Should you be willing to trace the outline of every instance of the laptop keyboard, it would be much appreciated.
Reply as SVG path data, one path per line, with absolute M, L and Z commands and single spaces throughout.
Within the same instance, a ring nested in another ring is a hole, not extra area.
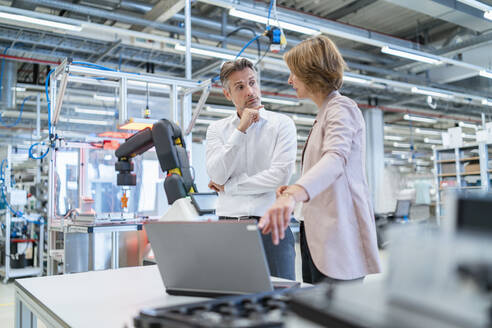
M 244 328 L 251 327 L 259 328 L 264 327 L 283 327 L 284 316 L 285 316 L 290 299 L 289 294 L 293 290 L 284 289 L 265 293 L 226 297 L 197 303 L 143 310 L 140 312 L 139 316 L 134 319 L 134 324 L 136 328 L 184 327 L 215 327 L 219 328 L 226 327 L 240 327 Z

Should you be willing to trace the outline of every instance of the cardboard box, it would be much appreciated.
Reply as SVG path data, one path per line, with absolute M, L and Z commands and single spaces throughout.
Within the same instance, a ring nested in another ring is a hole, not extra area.
M 480 164 L 478 163 L 465 163 L 464 168 L 464 172 L 467 173 L 475 173 L 480 172 Z

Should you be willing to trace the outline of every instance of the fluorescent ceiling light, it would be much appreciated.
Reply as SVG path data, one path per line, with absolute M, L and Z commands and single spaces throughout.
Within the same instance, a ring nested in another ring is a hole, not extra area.
M 430 123 L 437 123 L 437 120 L 433 118 L 430 118 L 405 114 L 403 118 L 406 120 L 419 122 Z
M 412 93 L 427 95 L 443 98 L 447 98 L 448 99 L 453 98 L 453 94 L 449 93 L 427 89 L 416 87 L 412 87 L 411 90 Z
M 416 163 L 417 165 L 422 166 L 430 166 L 431 164 L 431 162 L 422 160 L 417 160 Z
M 431 130 L 427 129 L 416 128 L 415 131 L 417 134 L 432 135 L 441 136 L 442 134 L 442 132 L 440 131 Z
M 298 141 L 307 141 L 307 136 L 302 136 L 298 135 L 297 138 Z
M 75 106 L 74 111 L 79 113 L 96 115 L 111 116 L 115 116 L 115 111 L 100 110 L 85 108 L 76 107 Z
M 280 99 L 278 98 L 261 97 L 261 101 L 263 102 L 270 103 L 286 105 L 292 106 L 296 106 L 300 105 L 300 102 L 295 100 Z
M 411 154 L 407 151 L 393 150 L 391 153 L 394 155 L 405 156 L 407 157 Z
M 385 140 L 398 141 L 402 141 L 406 139 L 403 137 L 397 136 L 385 135 L 384 138 Z
M 196 122 L 196 124 L 202 124 L 207 125 L 211 124 L 216 121 L 215 120 L 207 119 L 197 119 Z
M 344 75 L 343 77 L 343 81 L 346 82 L 356 83 L 361 84 L 370 84 L 371 82 L 371 80 L 370 79 L 366 79 L 357 77 L 355 77 Z
M 151 83 L 140 81 L 135 81 L 129 80 L 127 84 L 128 84 L 129 88 L 131 86 L 136 86 L 141 87 L 146 89 L 148 85 L 149 90 L 150 89 L 153 89 L 170 90 L 170 86 L 168 85 L 161 84 L 155 83 Z
M 462 137 L 465 139 L 471 139 L 475 140 L 476 138 L 476 136 L 475 135 L 462 133 Z
M 3 18 L 9 20 L 27 23 L 58 29 L 73 31 L 81 31 L 82 27 L 79 25 L 74 25 L 62 23 L 54 21 L 35 18 L 22 15 L 13 14 L 4 12 L 0 12 L 0 18 Z
M 207 50 L 194 47 L 190 48 L 191 53 L 211 57 L 222 59 L 231 60 L 235 60 L 236 56 L 228 54 L 219 51 L 215 51 Z M 176 44 L 175 46 L 175 50 L 179 51 L 184 52 L 186 51 L 186 47 L 180 44 Z
M 492 79 L 492 72 L 488 70 L 480 70 L 479 73 L 479 75 L 487 78 Z
M 487 99 L 482 99 L 482 105 L 485 105 L 492 106 L 492 101 Z
M 244 11 L 233 8 L 229 9 L 229 15 L 252 21 L 258 22 L 266 25 L 269 19 L 265 16 L 258 15 Z M 290 30 L 296 32 L 309 35 L 317 35 L 321 34 L 321 30 L 306 27 L 295 24 L 289 23 L 280 20 L 280 26 L 284 29 Z M 270 25 L 274 26 L 278 26 L 277 20 L 270 18 Z
M 381 52 L 388 54 L 397 56 L 422 62 L 436 65 L 441 63 L 440 59 L 432 58 L 432 57 L 419 54 L 410 52 L 406 50 L 399 50 L 388 46 L 384 46 L 381 48 Z
M 492 10 L 490 10 L 485 12 L 484 13 L 484 18 L 492 21 Z
M 25 92 L 26 90 L 26 88 L 20 87 L 15 87 L 14 91 L 15 90 L 17 92 Z
M 442 141 L 438 139 L 431 139 L 426 137 L 425 139 L 424 137 L 424 141 L 425 143 L 434 144 L 442 144 Z
M 213 112 L 218 113 L 225 114 L 229 115 L 235 113 L 236 111 L 237 110 L 230 108 L 232 109 L 220 108 L 209 106 L 205 106 L 205 110 L 209 112 Z
M 116 96 L 105 96 L 94 94 L 93 98 L 96 100 L 99 100 L 109 102 L 113 102 L 118 101 L 118 97 Z
M 131 118 L 127 120 L 127 122 L 119 126 L 119 129 L 128 130 L 142 130 L 148 127 L 151 128 L 156 121 L 157 120 L 151 119 L 147 119 Z
M 313 125 L 315 120 L 314 118 L 299 117 L 298 115 L 293 115 L 292 118 L 295 122 L 300 124 L 307 125 Z
M 463 3 L 480 10 L 484 11 L 488 11 L 492 9 L 491 7 L 484 3 L 479 1 L 473 0 L 459 0 L 457 1 Z
M 402 143 L 394 142 L 393 145 L 394 147 L 403 148 L 410 148 L 411 146 L 411 144 L 407 143 Z
M 60 119 L 61 122 L 72 123 L 81 124 L 96 125 L 100 125 L 104 126 L 108 125 L 112 125 L 112 122 L 97 120 L 78 119 L 74 118 L 62 117 Z
M 459 126 L 465 128 L 473 129 L 477 130 L 478 128 L 479 127 L 475 124 L 473 124 L 465 123 L 461 121 L 460 123 L 459 121 Z

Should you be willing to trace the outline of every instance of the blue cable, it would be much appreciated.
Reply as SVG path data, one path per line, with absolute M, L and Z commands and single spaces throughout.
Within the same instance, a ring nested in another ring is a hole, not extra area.
M 271 12 L 273 5 L 274 0 L 271 0 L 270 2 L 268 14 L 267 24 L 266 25 L 268 31 L 269 29 L 270 24 L 269 22 L 271 14 Z
M 51 138 L 51 118 L 50 101 L 48 89 L 50 78 L 51 74 L 55 71 L 55 69 L 51 69 L 47 75 L 45 81 L 45 91 L 47 103 L 48 117 L 48 128 L 49 138 Z
M 33 143 L 30 147 L 28 153 L 29 154 L 29 158 L 36 159 L 42 159 L 47 156 L 48 152 L 49 152 L 50 148 L 48 147 L 45 153 L 44 153 L 39 156 L 35 156 L 32 151 L 34 147 L 35 147 L 38 145 L 45 145 L 45 143 L 43 142 L 36 142 L 38 143 Z
M 251 43 L 255 41 L 259 38 L 261 37 L 261 35 L 257 35 L 247 43 L 246 44 L 240 51 L 236 56 L 235 59 L 237 59 Z
M 4 163 L 8 162 L 7 161 L 7 159 L 3 159 L 0 166 L 0 181 L 4 182 L 2 181 L 4 181 L 4 173 L 3 169 L 4 167 Z
M 104 66 L 92 63 L 87 62 L 75 61 L 71 63 L 74 64 L 84 66 L 91 68 L 95 68 L 108 71 L 112 71 L 116 72 L 116 70 L 114 69 L 109 68 Z
M 20 121 L 22 116 L 24 106 L 27 99 L 35 97 L 33 96 L 28 96 L 24 98 L 20 108 L 20 111 L 18 116 L 15 122 L 11 124 L 5 124 L 5 123 L 2 118 L 2 116 L 0 113 L 0 125 L 1 125 L 8 128 L 16 126 Z
M 2 60 L 0 72 L 0 100 L 2 100 L 2 92 L 1 92 L 3 88 L 3 75 L 5 60 L 5 58 L 2 58 Z M 5 55 L 10 47 L 6 47 L 3 53 Z

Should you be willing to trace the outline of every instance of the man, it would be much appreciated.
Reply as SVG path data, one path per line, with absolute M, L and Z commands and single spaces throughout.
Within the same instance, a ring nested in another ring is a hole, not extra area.
M 220 77 L 225 97 L 235 105 L 237 113 L 211 124 L 207 130 L 206 165 L 210 180 L 209 187 L 219 193 L 216 212 L 220 219 L 259 219 L 274 202 L 276 188 L 288 182 L 295 164 L 297 148 L 296 130 L 293 121 L 285 115 L 264 110 L 261 104 L 261 96 L 256 73 L 252 63 L 245 58 L 226 63 L 222 66 Z M 295 260 L 294 239 L 289 228 L 284 239 L 275 247 L 269 235 L 262 235 L 266 255 L 271 275 L 288 279 L 295 280 Z

